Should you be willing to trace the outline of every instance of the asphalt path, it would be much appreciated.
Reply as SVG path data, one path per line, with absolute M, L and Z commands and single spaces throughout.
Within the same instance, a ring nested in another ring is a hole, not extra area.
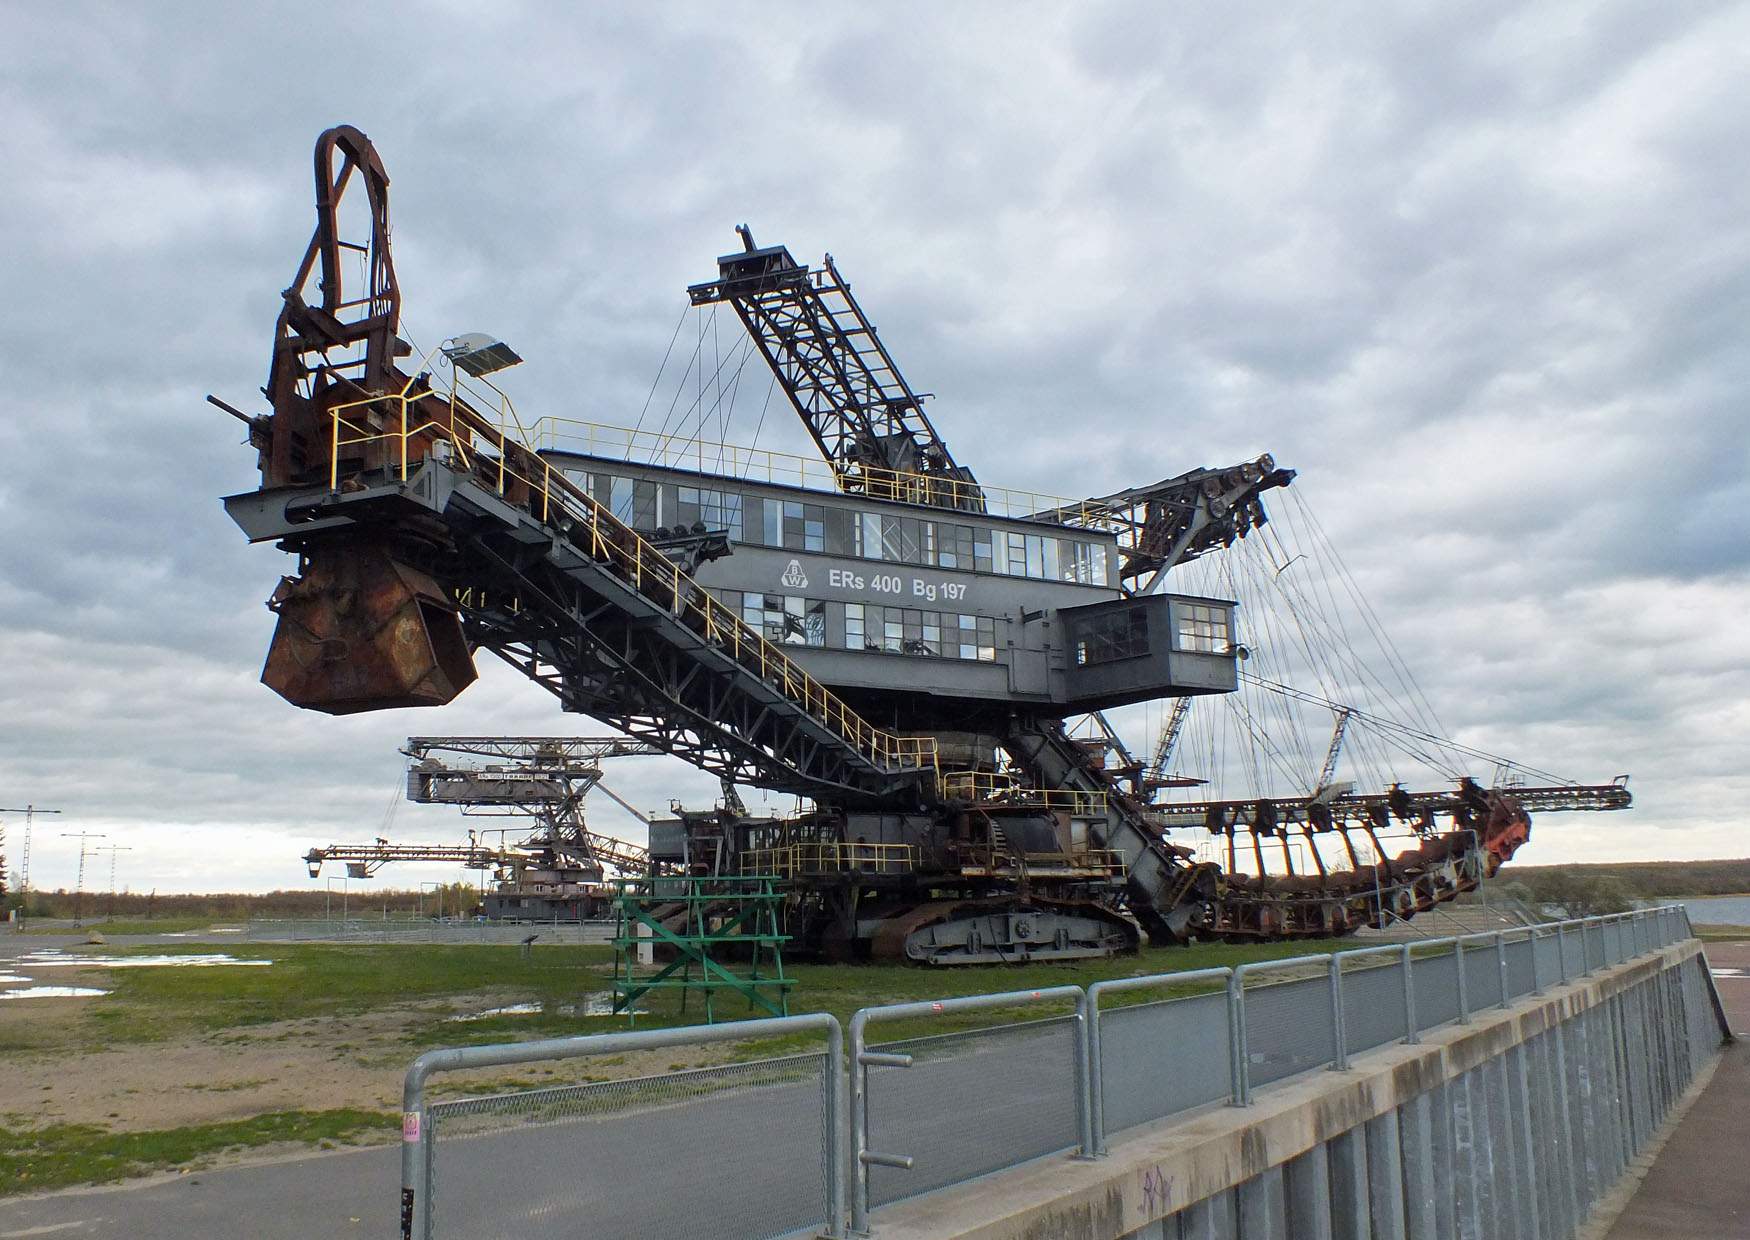
M 526 1109 L 508 1119 L 473 1116 L 440 1122 L 440 1138 L 434 1168 L 436 1235 L 481 1240 L 544 1240 L 579 1236 L 582 1221 L 590 1237 L 763 1236 L 820 1218 L 821 1125 L 818 1083 L 729 1088 L 690 1097 L 671 1086 L 653 1092 L 646 1110 L 609 1116 L 562 1116 L 549 1122 L 529 1122 Z M 300 1240 L 331 1236 L 392 1237 L 399 1234 L 400 1147 L 386 1146 L 244 1165 L 99 1189 L 63 1192 L 0 1202 L 0 1240 L 37 1236 L 183 1240 L 190 1237 L 248 1237 L 252 1240 Z M 504 1122 L 517 1124 L 469 1134 L 469 1127 Z
M 1750 1179 L 1745 1173 L 1750 1142 L 1750 1004 L 1750 942 L 1714 942 L 1707 945 L 1707 955 L 1728 1021 L 1738 1041 L 1726 1049 L 1710 1082 L 1666 1142 L 1631 1201 L 1607 1233 L 1607 1240 L 1746 1240 L 1750 1235 Z

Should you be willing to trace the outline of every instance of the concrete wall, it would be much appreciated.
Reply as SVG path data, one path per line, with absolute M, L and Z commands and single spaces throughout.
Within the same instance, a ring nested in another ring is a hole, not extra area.
M 935 1237 L 1191 1240 L 1564 1240 L 1577 1230 L 1718 1050 L 1724 1035 L 1713 1005 L 1699 944 L 1688 940 L 1428 1034 L 1417 1044 L 1398 1044 L 1353 1057 L 1347 1071 L 1318 1070 L 1258 1091 L 1250 1107 L 1220 1106 L 1118 1135 L 1100 1160 L 1047 1159 L 876 1211 L 872 1231 L 881 1240 Z M 1161 1047 L 1161 1071 L 1172 1071 L 1173 1049 Z

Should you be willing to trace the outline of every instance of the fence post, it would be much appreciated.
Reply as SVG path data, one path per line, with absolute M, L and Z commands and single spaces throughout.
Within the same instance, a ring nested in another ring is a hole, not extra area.
M 424 1086 L 438 1052 L 430 1052 L 419 1057 L 409 1069 L 404 1082 L 402 1117 L 400 1231 L 401 1240 L 430 1240 L 430 1132 L 425 1111 Z
M 850 1230 L 857 1235 L 867 1235 L 869 1207 L 867 1108 L 867 1067 L 864 1048 L 867 1013 L 860 1010 L 853 1015 L 850 1031 L 850 1124 L 852 1132 L 852 1173 L 854 1177 L 851 1206 Z
M 1534 996 L 1541 996 L 1543 992 L 1541 970 L 1539 966 L 1538 937 L 1538 929 L 1535 925 L 1529 928 L 1527 941 L 1529 945 L 1532 973 L 1532 989 L 1530 993 Z
M 829 1026 L 827 1078 L 825 1096 L 826 1115 L 825 1119 L 828 1171 L 828 1216 L 826 1236 L 830 1237 L 839 1235 L 844 1224 L 846 1206 L 845 1189 L 844 1111 L 842 1106 L 845 1081 L 840 1065 L 844 1063 L 844 1037 L 842 1028 L 836 1020 Z
M 1412 973 L 1411 945 L 1407 942 L 1401 946 L 1401 954 L 1407 1035 L 1405 1041 L 1409 1044 L 1419 1044 L 1420 1040 L 1417 1023 Z
M 1499 977 L 1500 1007 L 1507 1007 L 1511 1002 L 1504 930 L 1495 933 L 1495 943 Z
M 1346 1044 L 1345 1017 L 1342 990 L 1342 953 L 1332 952 L 1329 959 L 1330 998 L 1332 1015 L 1333 1043 L 1333 1055 L 1332 1070 L 1345 1071 L 1349 1068 Z
M 1558 958 L 1558 970 L 1560 983 L 1565 986 L 1569 979 L 1565 951 L 1565 921 L 1556 923 Z
M 1093 1115 L 1093 1081 L 1089 1037 L 1089 1016 L 1090 998 L 1085 988 L 1077 995 L 1075 1017 L 1077 1025 L 1074 1049 L 1075 1069 L 1080 1087 L 1077 1092 L 1077 1122 L 1081 1148 L 1077 1157 L 1092 1160 L 1096 1155 Z
M 1470 1011 L 1468 998 L 1467 975 L 1464 953 L 1464 936 L 1454 939 L 1455 967 L 1457 983 L 1457 996 L 1459 1011 L 1459 1023 L 1469 1023 Z
M 1102 1092 L 1103 1070 L 1100 1039 L 1099 1008 L 1100 983 L 1096 982 L 1086 988 L 1087 1001 L 1086 1042 L 1085 1059 L 1088 1074 L 1087 1091 L 1090 1129 L 1094 1142 L 1091 1153 L 1096 1156 L 1106 1154 L 1104 1109 Z
M 1230 1046 L 1230 1106 L 1249 1106 L 1249 1074 L 1247 1060 L 1243 997 L 1243 965 L 1229 976 L 1227 987 L 1228 1022 Z

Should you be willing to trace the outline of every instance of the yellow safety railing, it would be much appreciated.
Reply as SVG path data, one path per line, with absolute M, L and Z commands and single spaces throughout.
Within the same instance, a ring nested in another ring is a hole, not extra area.
M 341 448 L 376 442 L 393 445 L 397 452 L 386 465 L 403 481 L 408 477 L 410 444 L 422 439 L 449 443 L 457 467 L 493 484 L 498 495 L 523 503 L 542 522 L 558 526 L 576 548 L 614 570 L 636 590 L 694 625 L 704 637 L 884 769 L 937 770 L 935 738 L 902 736 L 875 729 L 728 608 L 685 575 L 674 563 L 525 444 L 522 427 L 507 396 L 489 383 L 492 394 L 481 402 L 496 406 L 497 423 L 458 393 L 461 378 L 446 392 L 406 383 L 399 392 L 332 405 L 330 488 L 340 489 Z
M 1071 789 L 1045 789 L 1022 787 L 1012 776 L 982 771 L 957 771 L 940 774 L 940 786 L 944 796 L 977 804 L 1042 806 L 1049 809 L 1066 811 L 1076 816 L 1095 816 L 1105 814 L 1108 802 L 1106 792 Z
M 880 843 L 801 843 L 747 851 L 742 858 L 743 869 L 751 873 L 768 873 L 783 877 L 854 872 L 877 874 L 911 873 L 916 867 L 918 849 L 913 845 Z
M 672 467 L 756 482 L 822 489 L 939 508 L 1020 518 L 1053 511 L 1059 524 L 1091 529 L 1119 529 L 1106 506 L 1038 491 L 967 482 L 949 477 L 862 466 L 841 468 L 821 460 L 788 453 L 572 419 L 544 417 L 532 424 L 532 446 L 633 463 Z

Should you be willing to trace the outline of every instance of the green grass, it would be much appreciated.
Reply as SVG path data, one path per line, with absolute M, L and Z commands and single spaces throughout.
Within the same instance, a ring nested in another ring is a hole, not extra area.
M 125 1042 L 147 1042 L 193 1036 L 221 1036 L 264 1024 L 303 1019 L 356 1017 L 396 1006 L 467 996 L 476 1008 L 538 1002 L 539 1012 L 456 1022 L 434 1016 L 414 1023 L 403 1044 L 409 1047 L 478 1044 L 625 1030 L 625 1017 L 577 1015 L 564 1010 L 588 995 L 612 990 L 612 950 L 604 946 L 547 946 L 527 954 L 494 945 L 343 944 L 226 944 L 224 950 L 242 959 L 271 959 L 271 967 L 118 969 L 102 975 L 112 994 L 81 1005 L 79 1017 L 55 1027 L 13 1027 L 0 1034 L 0 1052 L 77 1051 Z M 847 1024 L 858 1007 L 1011 990 L 1022 991 L 1288 957 L 1347 944 L 1208 945 L 1154 949 L 1106 961 L 965 968 L 933 968 L 888 964 L 841 965 L 792 964 L 791 1013 L 827 1011 Z M 980 1026 L 1060 1010 L 1049 1004 L 1025 1003 L 1012 1010 L 916 1018 L 882 1025 L 885 1039 Z M 705 1013 L 696 995 L 683 1012 L 679 993 L 666 992 L 643 999 L 638 1029 L 702 1022 Z M 719 1021 L 758 1016 L 745 1002 L 721 994 L 715 1010 Z M 207 952 L 212 945 L 96 949 L 107 954 Z M 1119 1004 L 1161 996 L 1153 991 L 1114 997 Z M 334 1050 L 357 1050 L 343 1041 Z
M 787 964 L 785 973 L 798 981 L 791 994 L 790 1013 L 829 1012 L 847 1026 L 855 1011 L 865 1006 L 996 992 L 1041 990 L 1064 985 L 1082 986 L 1105 979 L 1177 972 L 1319 953 L 1339 944 L 1278 943 L 1145 949 L 1140 954 L 1102 961 L 961 968 L 934 968 L 891 964 Z M 622 1031 L 629 1027 L 624 1016 L 579 1017 L 560 1010 L 582 992 L 574 990 L 560 997 L 525 996 L 525 1001 L 543 1001 L 543 1011 L 462 1022 L 435 1021 L 413 1030 L 409 1041 L 418 1046 L 467 1045 Z M 1069 1010 L 1071 1003 L 1046 1001 L 971 1013 L 953 1013 L 881 1023 L 881 1037 L 885 1040 L 1005 1023 L 1019 1015 L 1047 1015 Z M 704 1022 L 703 1006 L 695 995 L 682 1013 L 679 995 L 669 992 L 645 997 L 635 1028 L 644 1029 Z M 757 1047 L 740 1047 L 736 1057 L 781 1053 L 808 1048 L 815 1039 L 805 1036 L 761 1040 Z M 740 999 L 720 994 L 715 1008 L 718 1021 L 764 1016 Z M 1123 993 L 1111 1001 L 1121 1005 L 1199 989 L 1196 985 Z M 596 974 L 590 988 L 598 992 L 612 988 L 609 969 Z
M 1697 937 L 1705 941 L 1729 941 L 1750 939 L 1750 926 L 1726 924 L 1696 924 L 1693 929 Z
M 190 1166 L 217 1155 L 280 1142 L 316 1143 L 349 1141 L 367 1133 L 392 1131 L 398 1124 L 398 1116 L 384 1112 L 344 1109 L 321 1111 L 289 1111 L 264 1114 L 243 1120 L 168 1130 L 115 1132 L 90 1124 L 57 1124 L 29 1131 L 11 1121 L 0 1126 L 0 1196 L 53 1189 L 76 1184 L 108 1182 L 160 1170 Z
M 88 1042 L 150 1041 L 297 1019 L 359 1015 L 402 1003 L 480 991 L 555 1002 L 604 985 L 612 950 L 594 946 L 538 948 L 526 957 L 516 950 L 495 946 L 226 944 L 223 951 L 241 959 L 270 959 L 271 967 L 151 968 L 110 970 L 104 978 L 111 995 L 91 1001 L 70 1033 L 83 1032 Z M 112 955 L 210 953 L 212 945 L 180 945 L 114 949 Z

